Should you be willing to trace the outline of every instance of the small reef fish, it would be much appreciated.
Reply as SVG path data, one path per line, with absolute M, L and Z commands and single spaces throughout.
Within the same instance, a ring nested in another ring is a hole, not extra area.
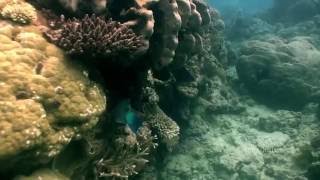
M 112 114 L 112 115 L 117 123 L 125 124 L 126 125 L 135 133 L 138 131 L 139 127 L 141 127 L 142 123 L 141 117 L 139 115 L 131 106 L 129 100 L 125 99 L 127 100 L 124 100 L 120 101 L 113 111 Z

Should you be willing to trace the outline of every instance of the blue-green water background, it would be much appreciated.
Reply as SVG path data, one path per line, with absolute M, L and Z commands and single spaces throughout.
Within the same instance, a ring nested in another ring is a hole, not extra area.
M 208 0 L 211 6 L 212 6 L 216 8 L 223 13 L 225 10 L 232 9 L 242 11 L 249 14 L 253 14 L 261 12 L 270 8 L 273 4 L 273 0 Z

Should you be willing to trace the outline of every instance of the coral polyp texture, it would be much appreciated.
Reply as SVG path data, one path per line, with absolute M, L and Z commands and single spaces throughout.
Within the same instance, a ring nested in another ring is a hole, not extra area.
M 31 5 L 30 4 L 23 1 L 19 1 L 13 0 L 15 1 L 9 2 L 1 8 L 2 4 L 0 1 L 0 8 L 1 16 L 6 19 L 8 19 L 14 22 L 22 24 L 29 24 L 37 19 L 37 13 L 35 8 Z
M 0 20 L 0 133 L 0 174 L 4 171 L 13 168 L 17 173 L 21 170 L 25 170 L 34 165 L 46 162 L 57 155 L 74 137 L 79 137 L 96 125 L 99 118 L 106 108 L 106 99 L 104 94 L 97 84 L 92 83 L 84 73 L 85 69 L 76 65 L 72 65 L 58 48 L 54 45 L 49 43 L 42 37 L 42 33 L 32 26 L 24 27 L 10 25 Z
M 106 20 L 102 17 L 98 17 L 94 15 L 86 15 L 84 18 L 80 19 L 73 18 L 63 22 L 63 26 L 59 29 L 55 30 L 49 30 L 46 34 L 49 39 L 54 43 L 66 51 L 67 54 L 74 55 L 84 55 L 96 57 L 98 56 L 107 57 L 126 55 L 137 52 L 143 49 L 144 45 L 142 37 L 138 36 L 130 29 L 128 27 L 110 19 Z
M 177 123 L 164 113 L 161 109 L 161 108 L 156 105 L 155 105 L 150 108 L 146 114 L 146 118 L 151 127 L 152 127 L 159 137 L 160 141 L 166 146 L 168 150 L 172 150 L 178 143 L 179 142 L 180 128 Z

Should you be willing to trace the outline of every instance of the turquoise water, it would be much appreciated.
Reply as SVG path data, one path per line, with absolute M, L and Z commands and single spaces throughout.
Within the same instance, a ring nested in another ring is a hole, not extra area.
M 252 14 L 252 15 L 256 13 L 262 12 L 272 7 L 273 5 L 273 0 L 267 0 L 263 1 L 255 0 L 249 0 L 245 1 L 241 0 L 208 0 L 209 4 L 215 7 L 219 10 L 223 12 L 224 10 L 232 8 L 232 9 L 236 9 L 246 12 L 244 13 Z

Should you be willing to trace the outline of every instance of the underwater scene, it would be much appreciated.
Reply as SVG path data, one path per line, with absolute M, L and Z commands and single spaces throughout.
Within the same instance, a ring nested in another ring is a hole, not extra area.
M 0 180 L 320 180 L 320 0 L 0 0 Z

